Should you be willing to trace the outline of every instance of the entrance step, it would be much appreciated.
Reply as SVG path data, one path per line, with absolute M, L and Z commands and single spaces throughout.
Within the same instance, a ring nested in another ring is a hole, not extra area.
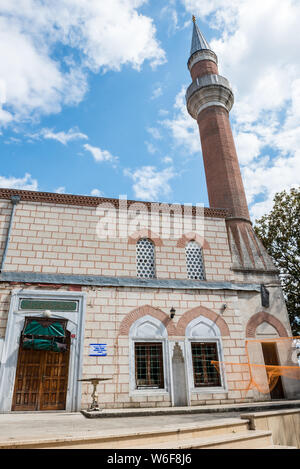
M 153 427 L 147 430 L 147 422 L 145 419 L 145 430 L 132 431 L 116 429 L 109 434 L 102 432 L 98 435 L 88 436 L 84 435 L 75 437 L 70 437 L 51 439 L 42 439 L 33 441 L 3 442 L 0 443 L 0 450 L 5 447 L 40 448 L 88 448 L 111 449 L 134 448 L 144 445 L 161 444 L 168 444 L 170 448 L 179 441 L 184 440 L 213 437 L 217 435 L 236 434 L 242 432 L 247 432 L 249 424 L 247 420 L 236 418 L 226 418 L 222 419 L 205 421 L 197 424 L 174 424 L 163 428 Z
M 286 446 L 274 445 L 270 445 L 272 446 L 268 446 L 260 449 L 289 449 L 287 450 L 294 449 L 298 449 L 297 447 L 291 446 Z M 257 449 L 259 449 L 258 447 Z
M 267 429 L 250 429 L 249 420 L 238 418 L 225 418 L 216 420 L 203 421 L 196 424 L 173 424 L 163 428 L 155 427 L 133 431 L 119 429 L 111 430 L 110 434 L 106 433 L 104 427 L 99 433 L 88 436 L 86 432 L 81 435 L 61 437 L 49 439 L 44 438 L 28 441 L 0 441 L 0 449 L 92 449 L 162 449 L 268 449 L 297 449 L 290 446 L 282 446 L 274 445 L 271 431 Z M 145 428 L 148 423 L 145 418 Z
M 217 437 L 203 438 L 196 438 L 185 440 L 185 439 L 175 442 L 171 442 L 160 444 L 151 443 L 153 445 L 138 446 L 139 449 L 213 449 L 254 449 L 267 447 L 272 445 L 272 432 L 268 431 L 250 431 L 227 435 L 225 434 Z
M 117 430 L 110 435 L 104 434 L 91 436 L 73 437 L 31 441 L 7 442 L 1 442 L 0 448 L 36 448 L 43 449 L 47 448 L 64 449 L 163 449 L 176 449 L 193 448 L 197 449 L 221 448 L 248 448 L 267 447 L 273 444 L 271 431 L 253 430 L 249 430 L 249 421 L 242 419 L 238 419 L 226 418 L 224 419 L 202 422 L 198 424 L 183 425 L 179 427 L 175 424 L 163 429 L 157 427 L 147 431 L 132 432 Z

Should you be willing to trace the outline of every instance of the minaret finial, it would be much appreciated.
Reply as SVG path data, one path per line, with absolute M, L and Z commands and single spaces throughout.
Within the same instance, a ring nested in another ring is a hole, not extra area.
M 196 23 L 196 18 L 193 14 L 192 16 L 192 19 L 193 23 Z

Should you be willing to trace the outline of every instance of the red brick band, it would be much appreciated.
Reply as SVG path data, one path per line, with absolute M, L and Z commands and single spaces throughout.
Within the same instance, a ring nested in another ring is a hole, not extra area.
M 173 336 L 176 335 L 176 328 L 173 322 L 168 315 L 159 309 L 148 305 L 144 305 L 135 309 L 126 315 L 126 316 L 121 323 L 119 330 L 119 335 L 124 335 L 128 336 L 129 334 L 130 328 L 133 323 L 140 318 L 146 315 L 149 315 L 161 321 L 165 326 L 167 330 L 169 336 Z
M 251 338 L 256 338 L 256 330 L 258 326 L 265 322 L 269 324 L 275 328 L 280 337 L 288 337 L 289 335 L 286 329 L 283 325 L 277 318 L 270 314 L 266 312 L 259 312 L 250 318 L 247 324 L 246 329 L 246 337 Z
M 126 315 L 126 316 L 121 323 L 119 330 L 119 335 L 123 335 L 128 336 L 129 334 L 130 328 L 135 321 L 146 315 L 150 315 L 159 320 L 165 325 L 169 336 L 180 336 L 184 337 L 187 325 L 194 319 L 200 316 L 204 316 L 214 322 L 220 330 L 222 336 L 229 336 L 230 334 L 228 326 L 224 319 L 213 311 L 203 306 L 196 307 L 188 311 L 180 318 L 176 327 L 174 323 L 166 313 L 157 308 L 152 307 L 148 305 L 144 305 L 135 309 Z
M 209 244 L 205 239 L 204 237 L 198 235 L 198 234 L 191 232 L 190 233 L 184 234 L 178 241 L 176 247 L 179 247 L 184 248 L 189 241 L 195 241 L 204 249 L 210 249 L 210 245 Z
M 204 316 L 214 322 L 220 330 L 222 336 L 229 336 L 230 332 L 227 324 L 224 319 L 213 311 L 203 306 L 198 306 L 184 313 L 180 319 L 177 325 L 177 336 L 185 336 L 186 327 L 192 320 L 200 316 Z
M 161 238 L 156 234 L 152 232 L 150 231 L 152 230 L 142 229 L 144 230 L 137 231 L 129 236 L 128 239 L 128 244 L 136 244 L 139 239 L 143 238 L 147 238 L 151 240 L 154 244 L 156 246 L 163 246 L 163 242 Z

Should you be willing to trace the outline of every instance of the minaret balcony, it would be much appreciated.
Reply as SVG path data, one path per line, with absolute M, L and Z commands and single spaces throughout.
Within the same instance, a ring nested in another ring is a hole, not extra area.
M 186 100 L 188 112 L 193 118 L 197 120 L 199 113 L 208 107 L 213 106 L 220 106 L 224 108 L 229 112 L 233 106 L 234 100 L 234 96 L 228 80 L 220 75 L 211 74 L 198 78 L 196 78 L 188 88 L 186 94 Z

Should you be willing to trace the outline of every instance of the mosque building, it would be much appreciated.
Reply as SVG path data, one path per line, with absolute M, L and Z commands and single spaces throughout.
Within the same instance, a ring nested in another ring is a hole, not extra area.
M 290 340 L 291 330 L 277 270 L 252 227 L 229 118 L 234 99 L 228 80 L 219 74 L 217 57 L 200 31 L 194 18 L 191 50 L 188 65 L 192 81 L 186 92 L 187 111 L 198 122 L 210 208 L 185 206 L 11 189 L 0 189 L 0 412 L 58 410 L 77 412 L 90 404 L 91 386 L 84 379 L 99 377 L 106 380 L 98 384 L 99 402 L 104 409 L 208 405 L 299 398 L 299 382 L 283 375 L 270 381 L 267 366 L 294 366 L 295 362 Z

